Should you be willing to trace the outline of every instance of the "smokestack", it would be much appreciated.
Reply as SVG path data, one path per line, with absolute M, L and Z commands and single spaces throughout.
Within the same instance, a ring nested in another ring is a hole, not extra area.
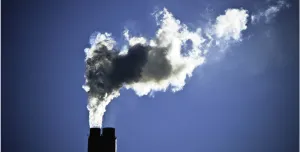
M 101 143 L 102 145 L 101 135 L 100 137 L 101 129 L 99 128 L 90 128 L 90 134 L 88 140 L 88 152 L 101 152 L 102 150 L 101 151 L 102 146 Z
M 102 135 L 100 135 L 101 131 L 101 129 L 99 128 L 90 128 L 90 134 L 88 140 L 88 152 L 116 152 L 116 148 L 117 148 L 116 144 L 115 129 L 113 128 L 103 128 Z
M 115 130 L 114 128 L 103 128 L 103 131 L 101 136 L 103 141 L 103 145 L 105 145 L 104 148 L 106 148 L 102 150 L 105 150 L 102 152 L 116 152 L 117 147 L 116 143 Z

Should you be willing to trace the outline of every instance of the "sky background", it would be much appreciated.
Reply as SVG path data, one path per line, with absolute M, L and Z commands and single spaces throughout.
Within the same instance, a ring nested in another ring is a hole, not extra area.
M 299 0 L 290 0 L 291 7 L 280 11 L 268 25 L 263 22 L 253 25 L 249 22 L 247 31 L 243 32 L 244 41 L 232 46 L 217 60 L 212 59 L 195 70 L 192 78 L 188 79 L 184 89 L 176 93 L 166 92 L 157 92 L 154 98 L 146 96 L 138 98 L 132 90 L 121 90 L 121 96 L 113 101 L 107 108 L 107 112 L 104 118 L 104 126 L 112 126 L 116 128 L 119 152 L 244 152 L 298 152 L 299 92 L 299 35 Z M 3 152 L 17 151 L 46 152 L 80 152 L 87 151 L 88 126 L 87 95 L 81 87 L 84 83 L 84 48 L 88 47 L 90 35 L 95 31 L 112 33 L 116 40 L 121 41 L 125 25 L 135 34 L 142 34 L 146 36 L 153 36 L 155 31 L 155 21 L 151 14 L 155 8 L 165 7 L 184 23 L 191 26 L 202 25 L 207 17 L 215 18 L 229 8 L 242 8 L 255 12 L 268 7 L 271 2 L 243 0 L 211 0 L 207 1 L 199 0 L 153 0 L 145 1 L 135 0 L 111 1 L 92 0 L 88 1 L 54 0 L 50 1 L 38 0 L 19 1 L 13 0 L 2 0 L 2 85 L 1 120 L 2 138 L 1 144 Z

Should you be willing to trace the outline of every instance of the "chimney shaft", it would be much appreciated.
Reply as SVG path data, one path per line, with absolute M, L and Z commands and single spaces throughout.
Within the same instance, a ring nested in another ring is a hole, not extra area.
M 115 129 L 113 128 L 103 128 L 102 134 L 103 144 L 104 144 L 106 149 L 105 148 L 105 152 L 116 152 L 116 144 Z
M 88 152 L 102 152 L 101 148 L 103 148 L 102 143 L 103 143 L 100 135 L 101 129 L 99 128 L 90 128 L 90 134 L 88 140 Z
M 115 149 L 117 148 L 116 144 L 115 129 L 113 128 L 104 128 L 102 129 L 102 133 L 100 136 L 101 130 L 100 128 L 90 128 L 90 134 L 88 140 L 88 152 L 114 152 L 118 151 Z

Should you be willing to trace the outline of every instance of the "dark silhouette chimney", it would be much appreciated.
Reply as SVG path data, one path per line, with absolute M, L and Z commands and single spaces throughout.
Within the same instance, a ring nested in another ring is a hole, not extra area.
M 103 128 L 102 135 L 103 143 L 105 146 L 105 151 L 102 152 L 116 152 L 116 144 L 115 129 L 113 128 Z
M 100 128 L 90 128 L 90 134 L 88 140 L 88 152 L 114 152 L 118 151 L 115 149 L 117 148 L 116 144 L 115 129 L 113 128 L 103 128 L 102 134 L 100 136 L 101 130 Z
M 99 128 L 90 128 L 90 134 L 88 140 L 88 152 L 102 152 L 101 148 L 102 148 L 101 144 L 102 144 L 100 133 L 101 133 L 101 129 Z

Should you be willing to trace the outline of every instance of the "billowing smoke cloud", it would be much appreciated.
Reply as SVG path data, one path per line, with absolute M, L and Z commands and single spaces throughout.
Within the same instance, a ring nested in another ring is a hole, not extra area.
M 240 9 L 229 9 L 227 10 L 226 10 L 224 15 L 221 15 L 216 18 L 215 31 L 216 34 L 218 38 L 224 38 L 225 40 L 229 40 L 231 39 L 236 40 L 240 40 L 241 38 L 241 31 L 246 30 L 247 28 L 246 24 L 247 22 L 248 15 L 246 10 Z
M 124 30 L 124 36 L 128 43 L 128 45 L 123 46 L 124 50 L 115 50 L 116 43 L 110 33 L 99 33 L 91 38 L 91 47 L 85 49 L 86 55 L 86 72 L 85 74 L 86 82 L 83 87 L 88 94 L 88 106 L 90 127 L 102 127 L 102 120 L 106 107 L 112 99 L 119 96 L 119 89 L 123 87 L 129 89 L 133 89 L 138 96 L 148 95 L 158 91 L 165 91 L 170 90 L 174 92 L 181 90 L 184 86 L 187 78 L 192 76 L 193 71 L 199 66 L 206 62 L 206 56 L 212 46 L 216 44 L 220 41 L 239 41 L 241 38 L 241 32 L 247 28 L 246 24 L 248 15 L 246 10 L 240 9 L 227 9 L 224 15 L 217 17 L 215 24 L 207 29 L 198 28 L 194 30 L 190 30 L 187 26 L 176 19 L 166 8 L 153 14 L 159 27 L 154 38 L 148 39 L 144 37 L 139 37 L 131 36 L 128 30 Z M 191 46 L 188 47 L 189 42 L 191 42 Z

